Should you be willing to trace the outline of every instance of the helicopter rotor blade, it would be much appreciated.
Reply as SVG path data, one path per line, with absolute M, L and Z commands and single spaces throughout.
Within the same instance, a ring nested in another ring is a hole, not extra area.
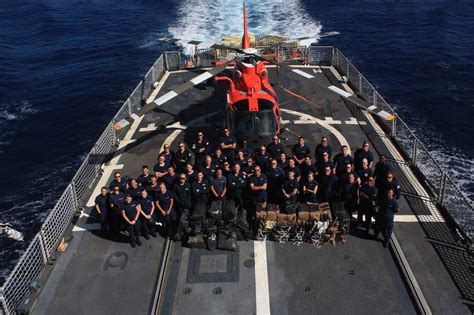
M 114 130 L 118 131 L 134 122 L 135 120 L 158 107 L 166 103 L 170 100 L 184 92 L 212 77 L 220 73 L 226 69 L 228 65 L 235 61 L 234 60 L 230 60 L 212 69 L 200 74 L 192 79 L 184 83 L 162 95 L 153 101 L 145 105 L 135 113 L 133 113 L 129 116 L 121 120 L 114 124 Z

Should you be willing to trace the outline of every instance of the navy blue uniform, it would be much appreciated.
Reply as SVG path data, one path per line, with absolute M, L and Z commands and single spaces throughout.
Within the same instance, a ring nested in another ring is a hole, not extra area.
M 138 182 L 140 186 L 144 187 L 148 186 L 151 180 L 151 176 L 149 173 L 148 176 L 144 176 L 142 173 L 137 179 L 137 183 Z
M 229 190 L 229 195 L 232 200 L 234 200 L 236 206 L 238 206 L 242 207 L 243 205 L 242 193 L 246 186 L 246 178 L 242 171 L 240 171 L 237 175 L 233 172 L 227 175 L 227 186 Z
M 173 151 L 169 151 L 169 153 L 165 153 L 164 151 L 159 154 L 162 155 L 166 158 L 165 159 L 166 167 L 173 166 L 174 166 L 174 164 L 175 156 Z
M 288 166 L 285 170 L 287 178 L 288 177 L 288 173 L 291 171 L 293 171 L 295 175 L 295 177 L 297 180 L 300 176 L 301 178 L 301 173 L 300 169 L 296 166 L 292 168 L 292 167 Z
M 191 186 L 190 184 L 186 182 L 182 185 L 175 185 L 173 190 L 174 194 L 175 207 L 177 211 L 177 214 L 180 215 L 184 212 L 185 209 L 191 209 L 192 205 Z
M 328 153 L 328 157 L 330 160 L 332 153 L 332 148 L 330 145 L 324 146 L 322 144 L 318 144 L 315 149 L 315 157 L 316 161 L 320 161 L 324 160 L 323 154 L 326 152 Z
M 254 164 L 250 165 L 247 164 L 242 170 L 247 176 L 248 177 L 252 176 L 254 174 L 255 170 L 255 166 Z
M 176 168 L 179 173 L 185 172 L 187 164 L 190 164 L 192 160 L 192 156 L 190 152 L 189 151 L 185 149 L 184 151 L 179 151 L 181 150 L 176 151 L 175 156 L 174 154 Z
M 269 201 L 273 203 L 280 203 L 282 199 L 282 193 L 281 191 L 286 175 L 284 170 L 277 166 L 276 168 L 272 168 L 267 172 L 267 176 L 268 182 L 267 188 L 269 196 Z
M 237 140 L 235 136 L 231 134 L 232 135 L 227 136 L 224 136 L 220 138 L 219 143 L 224 143 L 225 145 L 236 144 L 237 142 Z M 233 159 L 235 156 L 235 150 L 233 149 L 223 149 L 223 153 L 230 159 Z
M 139 196 L 140 198 L 140 193 L 142 189 L 141 187 L 133 188 L 134 187 L 129 187 L 127 190 L 127 194 L 130 194 L 134 200 L 138 200 Z
M 344 206 L 347 211 L 351 213 L 357 211 L 357 206 L 359 185 L 355 180 L 354 184 L 347 181 L 341 185 L 341 191 L 340 195 L 341 201 L 344 201 Z
M 383 162 L 377 162 L 375 166 L 374 174 L 373 174 L 376 178 L 376 185 L 379 190 L 380 190 L 380 184 L 382 184 L 385 180 L 389 171 L 394 171 L 393 167 L 387 162 L 381 163 Z
M 208 198 L 209 188 L 210 190 L 209 182 L 205 179 L 203 179 L 200 183 L 196 181 L 191 184 L 192 195 L 193 199 L 193 203 L 200 202 L 207 204 L 208 202 Z
M 140 233 L 140 224 L 138 219 L 135 224 L 129 224 L 127 221 L 123 220 L 124 222 L 125 227 L 129 235 L 129 240 L 131 244 L 134 244 L 135 242 L 139 243 Z M 137 202 L 133 200 L 129 204 L 125 203 L 121 206 L 121 210 L 125 212 L 125 216 L 131 221 L 135 220 L 135 218 L 137 214 L 137 208 L 136 210 Z
M 196 140 L 192 145 L 192 150 L 194 151 L 195 157 L 195 164 L 201 164 L 204 160 L 205 156 L 209 153 L 209 148 L 210 144 L 208 140 L 203 138 L 201 142 L 200 142 Z M 203 149 L 203 150 L 204 151 L 200 152 L 199 151 Z
M 164 176 L 163 176 L 162 180 L 165 184 L 168 189 L 172 189 L 174 185 L 178 180 L 178 176 L 177 174 L 171 175 L 169 173 Z
M 220 194 L 225 190 L 223 189 L 227 187 L 226 186 L 227 181 L 226 177 L 222 176 L 219 178 L 211 178 L 210 182 L 216 192 L 216 193 Z
M 254 176 L 250 177 L 248 181 L 249 185 L 252 184 L 256 187 L 260 187 L 268 183 L 268 181 L 266 175 L 262 174 L 259 176 Z M 253 202 L 256 203 L 262 203 L 267 202 L 268 198 L 266 190 L 259 190 L 257 191 L 252 191 L 253 198 Z
M 303 195 L 303 201 L 307 202 L 316 203 L 317 201 L 317 194 L 315 194 L 311 192 L 305 191 Z M 315 179 L 311 180 L 313 181 L 308 181 L 307 178 L 304 184 L 304 185 L 308 190 L 313 191 L 314 191 L 315 187 L 318 186 L 318 181 Z
M 154 165 L 154 172 L 165 173 L 167 172 L 167 168 L 168 166 L 165 161 L 165 163 L 162 165 L 161 165 L 158 163 Z
M 108 213 L 109 203 L 109 199 L 108 195 L 102 196 L 104 195 L 100 194 L 95 198 L 95 205 L 98 206 L 101 213 L 99 215 L 101 227 L 101 231 L 103 232 L 107 232 L 109 215 Z
M 322 174 L 326 173 L 325 172 L 326 167 L 330 167 L 332 171 L 333 168 L 334 170 L 334 163 L 331 161 L 330 160 L 326 161 L 323 159 L 316 161 L 316 165 L 318 172 L 318 173 Z
M 333 201 L 337 194 L 338 179 L 337 178 L 332 172 L 330 175 L 322 174 L 318 176 L 318 184 L 319 182 L 317 195 L 320 202 L 324 202 Z
M 113 190 L 114 187 L 118 186 L 122 192 L 125 192 L 126 190 L 126 186 L 128 182 L 128 179 L 126 178 L 121 178 L 120 181 L 118 181 L 115 179 L 110 183 L 109 188 L 111 190 Z
M 377 216 L 377 228 L 375 232 L 376 238 L 381 230 L 383 235 L 385 243 L 386 242 L 390 241 L 393 229 L 394 219 L 394 214 L 398 211 L 399 207 L 398 201 L 395 199 L 385 199 L 380 205 L 379 212 Z
M 309 165 L 305 163 L 302 163 L 300 167 L 301 171 L 301 176 L 306 179 L 307 177 L 310 172 L 316 175 L 318 171 L 316 166 L 314 165 Z
M 267 149 L 273 159 L 277 159 L 279 158 L 281 153 L 284 153 L 284 147 L 282 143 L 278 143 L 276 144 L 273 142 L 268 145 L 267 144 Z
M 346 170 L 346 166 L 349 164 L 353 164 L 353 160 L 351 156 L 349 154 L 345 156 L 341 153 L 338 153 L 334 158 L 333 160 L 335 165 L 336 165 L 336 173 L 338 176 L 343 173 L 344 170 Z
M 255 155 L 254 159 L 256 163 L 257 164 L 262 167 L 262 171 L 265 171 L 269 168 L 271 156 L 267 153 L 263 154 L 259 153 Z
M 310 150 L 308 146 L 306 145 L 301 146 L 298 144 L 297 144 L 293 146 L 292 151 L 293 155 L 299 160 L 304 159 L 304 157 L 310 154 Z
M 365 169 L 361 168 L 356 172 L 359 178 L 361 178 L 361 180 L 363 183 L 366 182 L 366 181 L 368 177 L 373 175 L 373 170 L 370 168 Z
M 204 173 L 205 178 L 209 180 L 211 178 L 214 176 L 216 170 L 216 166 L 213 164 L 212 164 L 208 166 L 204 165 L 202 165 L 199 170 Z
M 167 212 L 168 211 L 170 206 L 173 199 L 173 194 L 171 191 L 167 190 L 164 194 L 160 191 L 158 191 L 156 195 L 156 200 L 159 205 L 163 211 Z M 176 219 L 177 217 L 176 213 L 172 207 L 171 210 L 168 215 L 163 215 L 158 209 L 157 214 L 158 221 L 162 223 L 165 229 L 167 229 L 168 233 L 170 233 L 173 229 L 169 227 Z
M 375 213 L 376 202 L 377 194 L 377 189 L 375 186 L 371 187 L 366 184 L 361 186 L 360 193 L 358 215 L 357 219 L 358 223 L 363 223 L 363 215 L 365 215 L 365 220 L 364 224 L 367 230 L 370 226 L 371 220 Z
M 401 195 L 400 185 L 398 183 L 396 179 L 392 179 L 391 183 L 386 179 L 381 183 L 380 183 L 378 188 L 379 192 L 379 197 L 383 199 L 384 198 L 386 198 L 388 190 L 393 190 L 395 195 L 395 199 L 399 199 Z
M 144 234 L 146 238 L 149 233 L 153 234 L 151 235 L 155 234 L 156 224 L 155 226 L 155 221 L 153 218 L 149 219 L 145 218 L 142 214 L 140 217 L 140 224 Z M 153 200 L 152 196 L 149 195 L 145 198 L 140 197 L 138 201 L 140 205 L 142 210 L 146 215 L 150 215 L 153 205 Z
M 278 162 L 278 166 L 284 170 L 289 166 L 289 164 L 288 160 L 284 160 L 286 161 L 280 161 Z
M 366 151 L 362 148 L 360 148 L 356 150 L 354 154 L 354 167 L 356 171 L 362 169 L 362 161 L 365 157 L 368 161 L 368 165 L 370 165 L 370 163 L 374 161 L 374 158 L 372 153 L 370 150 Z
M 284 182 L 283 186 L 283 190 L 288 194 L 292 193 L 295 189 L 298 190 L 299 186 L 299 184 L 297 180 L 295 179 L 292 180 L 288 179 Z M 297 198 L 297 195 L 294 195 L 289 197 L 286 201 L 295 202 Z

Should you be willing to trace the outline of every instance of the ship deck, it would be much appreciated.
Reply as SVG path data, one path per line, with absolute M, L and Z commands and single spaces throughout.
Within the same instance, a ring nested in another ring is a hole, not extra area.
M 333 67 L 299 67 L 315 78 L 281 72 L 278 79 L 287 88 L 311 100 L 315 105 L 309 105 L 275 87 L 287 129 L 284 134 L 288 153 L 299 135 L 305 136 L 312 151 L 323 135 L 328 136 L 335 150 L 342 144 L 348 144 L 352 152 L 368 139 L 375 155 L 384 154 L 390 158 L 402 187 L 401 213 L 396 216 L 394 235 L 406 265 L 401 265 L 393 243 L 390 249 L 384 248 L 380 242 L 367 238 L 361 230 L 352 227 L 347 244 L 334 247 L 328 244 L 319 249 L 310 244 L 295 245 L 252 241 L 240 242 L 236 252 L 198 250 L 182 247 L 180 242 L 169 242 L 159 237 L 144 241 L 143 246 L 133 249 L 122 237 L 111 240 L 102 238 L 91 206 L 99 188 L 111 181 L 113 171 L 118 170 L 131 177 L 138 176 L 142 165 L 154 165 L 164 143 L 169 143 L 174 151 L 180 141 L 190 142 L 198 129 L 202 129 L 209 140 L 215 144 L 222 127 L 226 85 L 219 83 L 214 87 L 199 85 L 139 119 L 132 125 L 114 156 L 104 165 L 104 172 L 92 190 L 88 208 L 71 229 L 72 239 L 45 279 L 34 314 L 189 314 L 299 314 L 330 313 L 416 314 L 418 310 L 405 272 L 408 267 L 432 313 L 469 314 L 474 288 L 466 251 L 458 245 L 452 232 L 423 187 L 392 141 L 386 137 L 376 119 L 347 103 L 340 97 L 317 87 L 314 82 L 348 88 L 340 83 Z M 196 75 L 197 70 L 172 72 L 164 76 L 156 92 L 160 95 Z M 275 69 L 269 69 L 270 78 L 276 76 Z

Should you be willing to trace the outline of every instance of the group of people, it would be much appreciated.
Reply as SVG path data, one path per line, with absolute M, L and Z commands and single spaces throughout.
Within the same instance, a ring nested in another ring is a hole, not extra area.
M 203 131 L 199 131 L 189 150 L 184 142 L 179 143 L 178 148 L 174 153 L 166 143 L 152 170 L 145 164 L 142 168 L 142 174 L 135 179 L 124 178 L 120 172 L 116 172 L 108 188 L 104 186 L 96 200 L 96 209 L 101 218 L 101 227 L 104 232 L 117 231 L 123 228 L 127 229 L 131 246 L 141 245 L 140 236 L 147 238 L 156 237 L 158 229 L 172 239 L 177 230 L 177 222 L 183 212 L 198 203 L 209 204 L 212 200 L 227 199 L 233 200 L 237 206 L 255 211 L 256 204 L 265 209 L 267 203 L 276 203 L 286 208 L 299 202 L 309 203 L 342 201 L 349 212 L 358 212 L 358 223 L 364 226 L 369 231 L 371 219 L 376 216 L 375 234 L 384 233 L 384 246 L 390 238 L 393 221 L 393 214 L 398 211 L 399 187 L 394 177 L 393 169 L 383 155 L 374 167 L 374 158 L 366 141 L 351 157 L 348 147 L 343 145 L 340 153 L 333 155 L 333 150 L 327 137 L 322 137 L 313 155 L 304 138 L 299 136 L 297 143 L 287 153 L 277 134 L 274 136 L 272 142 L 255 150 L 245 145 L 239 147 L 236 137 L 226 127 L 215 148 L 211 153 L 212 144 L 204 137 Z

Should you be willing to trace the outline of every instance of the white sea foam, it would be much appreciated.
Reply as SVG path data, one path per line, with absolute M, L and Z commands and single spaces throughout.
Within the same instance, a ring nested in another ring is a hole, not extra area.
M 187 0 L 178 7 L 178 18 L 168 30 L 172 37 L 182 39 L 177 43 L 183 46 L 186 52 L 191 52 L 194 48 L 184 43 L 193 40 L 202 41 L 201 48 L 208 47 L 218 41 L 224 36 L 239 36 L 243 33 L 242 1 L 220 0 L 195 1 Z M 258 0 L 247 1 L 247 12 L 250 32 L 256 35 L 270 34 L 287 36 L 292 38 L 319 34 L 322 27 L 319 21 L 312 19 L 306 12 L 299 0 L 273 1 L 265 0 L 259 1 Z M 316 40 L 310 39 L 301 44 L 308 45 Z

